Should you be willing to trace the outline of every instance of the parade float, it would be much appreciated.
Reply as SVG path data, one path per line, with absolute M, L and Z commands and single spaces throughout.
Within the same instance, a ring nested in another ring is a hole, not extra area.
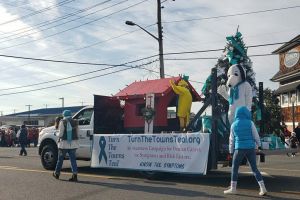
M 94 95 L 94 105 L 83 109 L 73 116 L 79 123 L 79 139 L 80 147 L 77 151 L 77 159 L 91 160 L 91 167 L 102 168 L 124 169 L 137 170 L 145 172 L 167 172 L 201 174 L 206 174 L 207 170 L 217 169 L 219 163 L 230 164 L 230 159 L 228 146 L 230 126 L 235 109 L 240 106 L 245 106 L 252 110 L 261 138 L 263 150 L 257 153 L 263 158 L 267 155 L 287 153 L 297 151 L 292 149 L 285 149 L 283 144 L 277 136 L 271 133 L 265 133 L 263 129 L 264 118 L 263 87 L 261 82 L 257 88 L 251 61 L 247 55 L 247 50 L 243 41 L 241 33 L 237 31 L 235 35 L 226 38 L 227 42 L 224 53 L 218 60 L 216 66 L 212 68 L 211 73 L 202 89 L 203 98 L 199 95 L 189 81 L 187 76 L 182 76 L 152 80 L 136 81 L 132 83 L 113 96 L 106 96 Z M 54 169 L 57 158 L 57 138 L 53 128 L 47 128 L 40 133 L 39 152 L 43 166 L 47 169 Z M 200 101 L 204 104 L 194 117 L 190 119 L 190 103 Z M 204 115 L 206 109 L 211 109 L 211 115 Z

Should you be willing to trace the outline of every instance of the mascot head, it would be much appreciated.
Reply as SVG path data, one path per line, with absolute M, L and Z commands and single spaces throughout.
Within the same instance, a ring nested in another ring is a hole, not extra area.
M 240 83 L 245 81 L 246 79 L 246 73 L 244 69 L 241 65 L 237 64 L 236 65 L 232 65 L 228 70 L 227 75 L 228 79 L 226 84 L 229 88 L 233 88 L 234 87 Z
M 188 84 L 185 80 L 181 79 L 178 83 L 178 87 L 179 86 L 183 87 L 188 88 Z

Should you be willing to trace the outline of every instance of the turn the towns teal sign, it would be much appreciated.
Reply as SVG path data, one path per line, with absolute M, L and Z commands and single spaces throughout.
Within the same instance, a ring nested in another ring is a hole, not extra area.
M 94 135 L 94 141 L 92 153 L 91 167 L 110 168 L 131 169 L 140 170 L 163 171 L 173 172 L 190 173 L 205 174 L 206 172 L 209 148 L 209 133 L 184 133 L 180 134 L 141 134 L 99 135 Z

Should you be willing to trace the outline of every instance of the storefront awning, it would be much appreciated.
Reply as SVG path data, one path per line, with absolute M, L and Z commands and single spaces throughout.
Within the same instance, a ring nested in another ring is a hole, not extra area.
M 298 82 L 293 82 L 293 83 L 280 86 L 275 92 L 275 94 L 280 94 L 291 91 L 295 90 L 300 88 L 300 81 L 296 81 Z

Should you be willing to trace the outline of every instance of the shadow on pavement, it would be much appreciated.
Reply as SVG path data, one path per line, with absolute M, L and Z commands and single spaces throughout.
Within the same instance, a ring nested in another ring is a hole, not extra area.
M 126 183 L 122 184 L 116 183 L 105 183 L 101 182 L 83 181 L 78 181 L 79 184 L 85 184 L 94 185 L 116 189 L 124 190 L 129 191 L 137 191 L 150 193 L 176 196 L 189 197 L 198 197 L 219 198 L 223 198 L 222 196 L 214 195 L 207 194 L 207 193 L 184 189 L 167 187 L 157 186 L 147 186 L 138 184 Z
M 84 173 L 97 175 L 112 176 L 108 179 L 121 180 L 126 180 L 127 177 L 133 178 L 137 178 L 144 181 L 144 183 L 158 184 L 166 186 L 167 185 L 175 185 L 178 183 L 182 183 L 199 185 L 219 187 L 224 187 L 224 189 L 229 186 L 230 182 L 230 171 L 213 171 L 206 175 L 193 175 L 187 174 L 165 173 L 158 172 L 154 178 L 149 179 L 145 179 L 139 171 L 129 170 L 101 169 L 92 169 L 89 167 L 79 167 L 79 177 L 80 173 Z M 263 176 L 269 195 L 264 198 L 270 199 L 277 198 L 271 196 L 272 192 L 293 195 L 299 195 L 300 200 L 300 177 L 279 175 Z M 240 174 L 238 181 L 238 189 L 253 190 L 260 190 L 257 182 L 252 174 Z M 120 185 L 108 184 L 108 186 L 116 187 L 120 187 L 120 189 L 132 189 L 136 188 L 136 190 L 147 190 L 155 192 L 161 186 L 155 187 L 141 186 L 136 184 L 132 185 Z M 167 188 L 165 192 L 168 194 L 176 194 L 176 189 L 171 188 Z M 189 191 L 191 196 L 205 195 L 210 196 L 204 193 L 198 194 L 199 192 Z M 86 182 L 82 182 L 80 183 L 93 184 L 99 184 L 104 186 L 108 183 Z M 183 192 L 179 190 L 177 195 L 186 195 L 187 190 Z M 66 171 L 70 171 L 70 169 L 66 169 Z

